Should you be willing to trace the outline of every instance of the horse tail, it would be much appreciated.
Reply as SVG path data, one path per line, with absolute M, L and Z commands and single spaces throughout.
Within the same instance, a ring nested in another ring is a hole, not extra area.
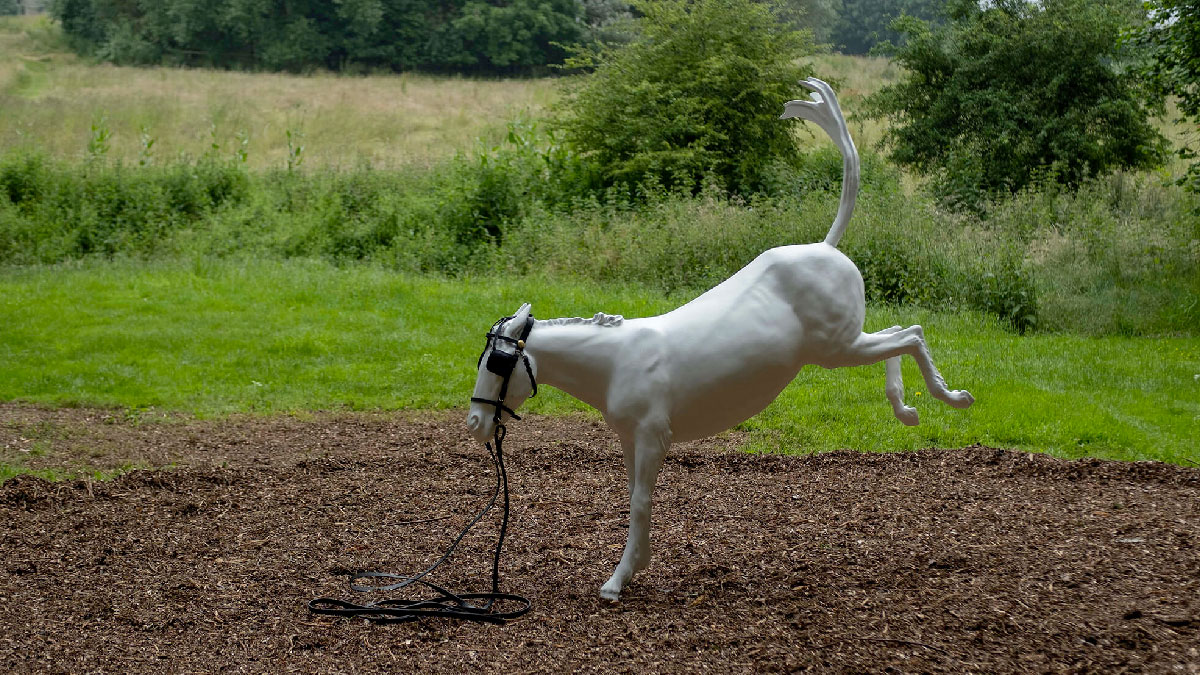
M 811 77 L 799 83 L 811 91 L 810 99 L 788 101 L 780 119 L 797 117 L 817 123 L 830 137 L 838 147 L 843 157 L 843 180 L 841 197 L 836 217 L 824 241 L 828 245 L 837 247 L 849 223 L 855 203 L 859 185 L 860 173 L 859 157 L 836 96 L 831 87 L 823 81 Z

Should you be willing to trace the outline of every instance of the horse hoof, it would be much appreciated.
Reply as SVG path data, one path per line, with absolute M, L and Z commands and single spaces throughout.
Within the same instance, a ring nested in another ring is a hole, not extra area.
M 910 406 L 904 406 L 899 410 L 895 412 L 895 416 L 904 424 L 908 426 L 915 426 L 919 424 L 919 416 L 917 410 Z
M 622 581 L 618 573 L 614 573 L 602 587 L 600 590 L 600 595 L 602 599 L 614 602 L 618 602 L 623 585 Z
M 953 408 L 964 409 L 970 407 L 974 402 L 974 397 L 968 392 L 964 390 L 951 391 L 951 399 L 949 403 Z

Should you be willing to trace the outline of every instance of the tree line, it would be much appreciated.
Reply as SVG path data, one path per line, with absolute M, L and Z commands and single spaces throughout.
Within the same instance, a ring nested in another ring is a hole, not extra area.
M 1169 144 L 1149 119 L 1173 96 L 1182 122 L 1199 118 L 1200 0 L 679 0 L 113 0 L 56 0 L 52 6 L 70 40 L 99 56 L 123 63 L 168 63 L 260 69 L 350 68 L 527 71 L 558 63 L 594 73 L 567 93 L 551 122 L 571 150 L 598 165 L 577 175 L 608 186 L 650 183 L 693 191 L 710 178 L 729 191 L 745 194 L 770 189 L 783 174 L 802 170 L 789 139 L 771 113 L 806 69 L 801 60 L 819 46 L 840 39 L 848 52 L 884 44 L 906 75 L 870 98 L 865 113 L 888 121 L 885 143 L 892 161 L 931 178 L 934 191 L 949 204 L 975 209 L 992 197 L 1048 181 L 1072 186 L 1115 169 L 1160 166 Z M 1193 164 L 1183 182 L 1200 192 L 1200 168 L 1193 134 L 1179 153 Z
M 605 0 L 160 0 L 153 2 L 131 2 L 124 0 L 56 0 L 51 9 L 76 51 L 119 64 L 157 64 L 295 71 L 317 68 L 453 71 L 511 74 L 562 61 L 565 48 L 597 37 L 627 10 L 623 3 Z
M 155 64 L 293 71 L 321 68 L 336 70 L 373 69 L 509 74 L 537 72 L 562 61 L 574 47 L 628 42 L 632 37 L 632 18 L 644 14 L 626 0 L 162 0 L 155 2 L 120 0 L 54 0 L 50 7 L 77 52 L 119 64 L 148 65 Z M 907 15 L 938 22 L 945 0 L 773 0 L 777 19 L 791 27 L 808 30 L 817 41 L 845 53 L 864 54 L 880 41 L 898 42 L 903 37 L 888 26 L 895 18 Z M 0 0 L 0 14 L 6 6 L 18 7 L 17 0 Z

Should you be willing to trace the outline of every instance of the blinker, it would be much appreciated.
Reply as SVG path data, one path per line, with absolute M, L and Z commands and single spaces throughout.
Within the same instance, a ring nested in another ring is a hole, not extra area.
M 516 367 L 519 356 L 515 353 L 507 353 L 493 349 L 488 357 L 486 366 L 487 370 L 502 377 L 506 377 L 512 374 Z

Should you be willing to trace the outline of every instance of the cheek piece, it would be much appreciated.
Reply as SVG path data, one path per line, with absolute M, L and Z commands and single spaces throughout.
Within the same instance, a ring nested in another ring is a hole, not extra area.
M 502 378 L 502 384 L 497 398 L 493 400 L 479 397 L 472 397 L 471 401 L 495 406 L 494 421 L 499 425 L 503 413 L 508 413 L 514 420 L 522 419 L 512 409 L 505 405 L 505 400 L 511 379 L 519 360 L 523 362 L 532 387 L 531 397 L 536 396 L 537 386 L 528 357 L 524 352 L 525 342 L 534 324 L 534 318 L 530 315 L 518 339 L 501 334 L 505 324 L 514 317 L 501 318 L 486 335 L 487 342 L 476 366 L 482 364 L 485 355 L 487 356 L 486 369 Z M 514 345 L 516 352 L 501 351 L 497 349 L 499 341 Z

